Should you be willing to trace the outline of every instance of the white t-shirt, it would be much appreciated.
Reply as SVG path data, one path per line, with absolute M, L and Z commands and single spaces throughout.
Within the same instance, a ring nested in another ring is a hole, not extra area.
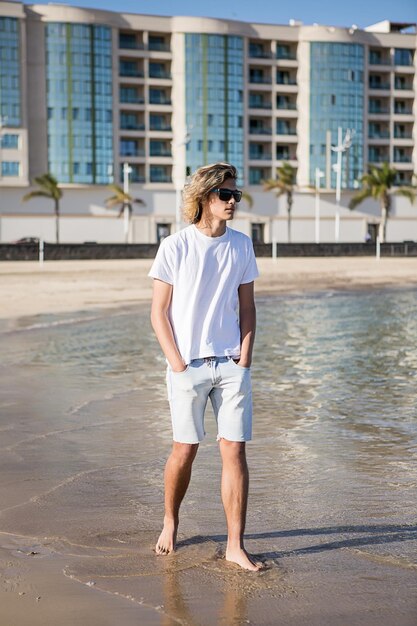
M 187 365 L 192 359 L 214 356 L 230 356 L 238 358 L 240 354 L 240 341 L 238 287 L 242 284 L 252 282 L 259 274 L 257 267 L 251 239 L 242 233 L 229 228 L 220 237 L 210 237 L 203 234 L 193 224 L 166 238 L 162 242 L 150 271 L 149 276 L 173 285 L 172 299 L 169 310 L 169 316 L 178 350 Z

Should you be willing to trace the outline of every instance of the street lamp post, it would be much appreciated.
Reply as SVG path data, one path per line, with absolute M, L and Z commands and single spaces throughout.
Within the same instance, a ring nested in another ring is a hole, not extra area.
M 317 245 L 320 241 L 320 179 L 324 177 L 324 172 L 320 170 L 317 166 L 315 169 L 315 241 Z
M 352 144 L 354 130 L 347 129 L 344 139 L 342 141 L 342 127 L 338 127 L 338 141 L 337 145 L 331 148 L 337 155 L 337 162 L 333 165 L 333 169 L 336 173 L 336 202 L 335 225 L 335 241 L 338 243 L 340 239 L 340 209 L 341 191 L 342 169 L 342 154 L 349 149 Z
M 125 199 L 123 210 L 124 231 L 125 243 L 129 243 L 129 237 L 130 233 L 129 222 L 130 222 L 129 217 L 129 208 L 128 204 Z M 126 197 L 129 193 L 129 176 L 133 170 L 126 161 L 123 165 L 123 191 Z
M 0 114 L 0 182 L 2 178 L 2 149 L 3 133 L 3 129 L 6 125 L 7 121 L 8 118 L 5 116 L 1 116 Z M 2 225 L 1 213 L 0 216 L 0 243 L 2 239 L 2 231 L 1 233 L 2 227 L 1 229 Z
M 174 175 L 175 197 L 175 232 L 179 232 L 181 230 L 182 218 L 181 210 L 182 198 L 182 193 L 185 183 L 185 176 L 186 152 L 187 144 L 190 142 L 192 126 L 186 128 L 183 137 L 177 142 L 172 142 L 171 145 L 176 149 L 175 160 L 176 162 Z

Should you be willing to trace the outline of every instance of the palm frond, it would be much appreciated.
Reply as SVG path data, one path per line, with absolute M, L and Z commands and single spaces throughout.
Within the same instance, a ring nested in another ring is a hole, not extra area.
M 361 203 L 367 198 L 368 198 L 372 195 L 372 191 L 369 187 L 365 187 L 352 197 L 348 205 L 350 210 L 353 210 Z
M 417 194 L 417 189 L 413 187 L 402 186 L 397 189 L 394 193 L 403 197 L 406 197 L 413 205 Z
M 51 200 L 51 196 L 48 192 L 39 190 L 32 190 L 34 191 L 29 192 L 23 196 L 22 201 L 27 201 L 33 198 L 38 197 L 45 197 Z
M 243 191 L 242 195 L 242 199 L 244 199 L 247 203 L 250 209 L 251 208 L 253 207 L 253 200 L 252 195 L 245 191 Z

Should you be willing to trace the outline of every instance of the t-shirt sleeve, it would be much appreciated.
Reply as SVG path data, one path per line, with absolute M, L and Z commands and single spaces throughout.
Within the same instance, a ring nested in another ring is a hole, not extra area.
M 241 279 L 240 284 L 244 284 L 249 283 L 256 279 L 259 275 L 259 273 L 253 248 L 252 242 L 249 242 L 248 246 L 247 257 L 247 261 L 245 269 L 243 275 Z
M 174 281 L 173 277 L 174 273 L 174 257 L 172 248 L 169 244 L 168 237 L 161 242 L 155 258 L 148 275 L 149 277 L 154 278 L 173 285 Z

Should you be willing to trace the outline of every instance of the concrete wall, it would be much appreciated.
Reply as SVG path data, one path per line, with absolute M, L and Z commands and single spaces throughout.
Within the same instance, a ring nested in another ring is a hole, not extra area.
M 58 245 L 52 244 L 44 244 L 44 261 L 59 260 L 125 259 L 144 258 L 154 258 L 158 248 L 158 244 L 62 244 Z M 277 247 L 278 257 L 318 257 L 341 256 L 375 256 L 376 252 L 375 244 L 282 244 Z M 39 248 L 37 244 L 25 244 L 21 245 L 5 244 L 0 244 L 0 261 L 20 261 L 37 260 L 39 256 Z M 381 256 L 410 256 L 417 257 L 417 244 L 382 244 L 381 249 Z M 272 253 L 272 244 L 258 244 L 254 246 L 256 257 L 270 257 Z

